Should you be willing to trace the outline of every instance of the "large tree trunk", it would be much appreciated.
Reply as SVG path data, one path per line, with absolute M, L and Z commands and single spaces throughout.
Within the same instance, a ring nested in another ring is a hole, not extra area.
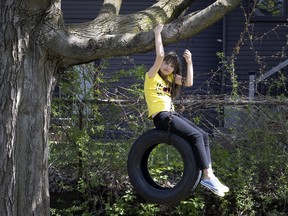
M 50 112 L 51 92 L 53 81 L 53 71 L 55 65 L 49 65 L 41 55 L 36 55 L 31 51 L 26 53 L 25 58 L 20 58 L 21 53 L 16 53 L 5 60 L 4 68 L 5 74 L 1 78 L 1 101 L 1 113 L 5 114 L 0 116 L 0 138 L 1 142 L 0 151 L 0 179 L 1 185 L 9 185 L 9 187 L 0 187 L 0 215 L 49 215 L 48 171 L 48 129 Z M 17 49 L 20 48 L 18 42 L 14 40 L 9 43 Z M 9 82 L 2 82 L 4 80 L 9 80 Z M 22 211 L 27 209 L 27 213 Z
M 2 46 L 0 55 L 1 59 L 0 90 L 1 94 L 0 103 L 0 184 L 0 215 L 3 216 L 9 215 L 13 216 L 44 215 L 49 215 L 48 168 L 48 132 L 50 112 L 51 94 L 53 86 L 53 74 L 56 67 L 55 63 L 46 60 L 47 56 L 40 45 L 37 36 L 38 31 L 36 23 L 27 20 L 27 25 L 20 25 L 18 15 L 13 12 L 18 9 L 12 6 L 8 9 L 7 7 L 3 17 L 7 18 L 2 26 L 0 38 Z

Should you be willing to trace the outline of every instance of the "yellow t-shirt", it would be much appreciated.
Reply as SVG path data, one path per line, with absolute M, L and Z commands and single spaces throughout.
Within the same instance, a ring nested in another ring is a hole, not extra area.
M 144 92 L 145 98 L 148 108 L 148 116 L 150 119 L 152 115 L 162 111 L 174 111 L 174 107 L 171 98 L 171 93 L 169 84 L 164 81 L 160 76 L 158 73 L 153 78 L 149 78 L 148 73 L 146 73 L 145 77 L 144 88 Z

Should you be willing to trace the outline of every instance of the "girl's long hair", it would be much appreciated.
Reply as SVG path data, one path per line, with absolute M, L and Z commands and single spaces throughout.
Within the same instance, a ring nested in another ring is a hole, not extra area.
M 169 64 L 171 63 L 174 67 L 174 70 L 172 75 L 171 73 L 171 77 L 163 77 L 162 78 L 161 73 L 159 73 L 163 80 L 168 83 L 171 88 L 171 94 L 172 98 L 175 98 L 179 96 L 181 92 L 181 86 L 176 84 L 175 81 L 176 74 L 177 75 L 181 75 L 181 71 L 180 60 L 176 52 L 172 51 L 165 55 L 164 60 L 166 62 Z M 183 80 L 181 81 L 183 82 Z M 183 85 L 183 83 L 181 84 Z

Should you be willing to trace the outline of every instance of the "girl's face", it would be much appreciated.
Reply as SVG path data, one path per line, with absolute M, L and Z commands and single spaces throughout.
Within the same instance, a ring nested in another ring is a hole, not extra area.
M 174 64 L 173 66 L 172 62 L 163 61 L 163 62 L 160 68 L 160 72 L 164 75 L 167 76 L 171 74 L 172 72 L 173 74 L 174 68 Z

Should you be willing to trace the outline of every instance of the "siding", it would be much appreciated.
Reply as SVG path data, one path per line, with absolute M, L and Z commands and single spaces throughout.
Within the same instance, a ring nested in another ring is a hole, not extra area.
M 103 1 L 95 0 L 80 0 L 82 1 L 76 0 L 62 0 L 61 3 L 62 10 L 65 23 L 80 23 L 92 20 L 95 18 L 99 11 Z

